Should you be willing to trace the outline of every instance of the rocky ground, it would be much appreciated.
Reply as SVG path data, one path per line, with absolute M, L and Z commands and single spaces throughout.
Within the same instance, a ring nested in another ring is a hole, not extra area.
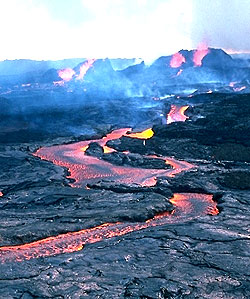
M 0 264 L 0 298 L 179 298 L 250 298 L 249 268 L 250 264 L 249 206 L 250 198 L 250 124 L 249 120 L 250 106 L 250 95 L 212 95 L 206 95 L 206 101 L 199 95 L 193 98 L 178 99 L 191 105 L 186 114 L 190 117 L 185 123 L 173 123 L 167 126 L 158 121 L 152 122 L 155 135 L 144 144 L 142 140 L 123 137 L 118 140 L 111 141 L 107 144 L 120 152 L 128 150 L 135 155 L 126 158 L 116 153 L 105 155 L 92 146 L 89 154 L 95 154 L 97 150 L 99 156 L 113 163 L 123 163 L 135 166 L 151 167 L 149 161 L 146 166 L 142 155 L 156 155 L 170 156 L 190 162 L 198 166 L 172 178 L 160 177 L 154 187 L 143 187 L 131 185 L 121 185 L 104 181 L 91 185 L 91 190 L 70 187 L 67 170 L 33 156 L 32 154 L 38 147 L 77 141 L 71 137 L 44 136 L 37 138 L 29 129 L 24 140 L 15 141 L 16 132 L 8 131 L 1 134 L 0 155 L 0 191 L 3 195 L 0 199 L 1 213 L 0 234 L 0 246 L 23 244 L 64 233 L 92 227 L 108 222 L 143 222 L 160 212 L 173 210 L 173 206 L 169 201 L 173 193 L 184 192 L 213 194 L 220 212 L 217 216 L 207 215 L 187 221 L 149 228 L 84 246 L 81 251 L 42 258 L 35 258 L 30 260 L 5 262 Z M 106 124 L 102 129 L 93 129 L 94 134 L 104 135 L 109 129 Z M 161 167 L 161 162 L 152 159 L 153 167 Z

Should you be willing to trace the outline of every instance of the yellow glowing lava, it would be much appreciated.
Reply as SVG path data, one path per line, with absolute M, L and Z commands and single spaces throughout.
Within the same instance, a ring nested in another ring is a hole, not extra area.
M 85 146 L 80 148 L 81 151 L 85 152 L 89 147 L 89 145 L 87 145 Z
M 103 147 L 104 154 L 109 153 L 115 152 L 116 150 L 105 145 Z
M 148 128 L 150 129 L 147 129 L 141 132 L 136 133 L 132 133 L 125 136 L 127 136 L 132 138 L 145 139 L 150 139 L 154 134 L 154 130 L 153 132 L 152 128 Z

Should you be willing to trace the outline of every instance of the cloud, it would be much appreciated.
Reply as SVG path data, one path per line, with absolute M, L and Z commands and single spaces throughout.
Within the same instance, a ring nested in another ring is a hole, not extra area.
M 191 46 L 190 34 L 192 18 L 192 2 L 184 0 L 94 0 L 69 1 L 68 6 L 78 2 L 79 10 L 84 12 L 82 19 L 77 15 L 78 19 L 77 24 L 70 20 L 68 15 L 64 18 L 66 6 L 56 7 L 49 6 L 47 1 L 31 0 L 9 0 L 0 2 L 0 32 L 2 41 L 0 59 L 28 58 L 33 59 L 58 59 L 74 57 L 140 57 L 151 59 L 177 51 L 181 48 L 187 48 Z M 76 17 L 72 14 L 72 18 Z
M 206 40 L 210 46 L 228 49 L 230 48 L 236 50 L 250 50 L 250 39 L 248 38 L 250 31 L 250 24 L 249 20 L 250 12 L 250 1 L 248 0 L 197 0 L 193 0 L 193 5 L 194 9 L 193 11 L 192 32 L 191 36 L 193 41 L 193 46 L 196 46 L 199 41 Z

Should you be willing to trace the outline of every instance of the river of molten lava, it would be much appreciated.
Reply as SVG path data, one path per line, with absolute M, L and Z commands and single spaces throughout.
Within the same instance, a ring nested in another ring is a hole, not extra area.
M 185 112 L 189 107 L 188 105 L 186 106 L 181 106 L 171 105 L 171 108 L 168 114 L 167 115 L 167 124 L 169 124 L 173 122 L 177 122 L 181 121 L 184 122 L 188 117 L 184 114 Z
M 50 237 L 30 243 L 22 245 L 0 247 L 0 259 L 1 263 L 28 260 L 35 258 L 46 257 L 66 253 L 76 252 L 83 249 L 84 245 L 99 242 L 106 239 L 125 235 L 132 232 L 137 231 L 151 227 L 159 226 L 170 223 L 178 223 L 199 217 L 207 214 L 214 215 L 218 214 L 218 210 L 215 203 L 212 198 L 212 195 L 187 193 L 182 193 L 173 195 L 175 196 L 170 200 L 174 206 L 174 210 L 170 212 L 161 213 L 150 219 L 144 222 L 130 223 L 124 223 L 120 222 L 114 223 L 108 223 L 95 227 L 75 232 L 62 234 L 54 237 Z
M 88 184 L 95 183 L 105 178 L 106 179 L 114 180 L 117 182 L 127 184 L 139 184 L 142 186 L 152 186 L 156 184 L 156 177 L 161 176 L 168 176 L 170 177 L 176 174 L 196 166 L 184 161 L 178 161 L 172 158 L 162 157 L 157 157 L 173 167 L 172 169 L 145 169 L 127 166 L 117 166 L 93 156 L 86 155 L 85 153 L 90 143 L 95 142 L 102 146 L 106 153 L 114 151 L 114 150 L 106 146 L 106 142 L 110 140 L 114 140 L 124 136 L 132 138 L 145 139 L 151 138 L 154 134 L 152 129 L 149 129 L 142 132 L 127 134 L 132 130 L 129 128 L 115 130 L 101 139 L 83 141 L 78 143 L 70 144 L 48 147 L 44 147 L 38 150 L 34 155 L 42 159 L 50 161 L 57 165 L 68 168 L 70 175 L 67 177 L 75 180 L 71 187 L 83 187 Z M 148 159 L 153 158 L 149 156 Z
M 187 193 L 177 193 L 170 200 L 174 207 L 171 212 L 167 211 L 159 214 L 144 222 L 130 223 L 132 222 L 124 223 L 120 222 L 114 223 L 106 223 L 99 226 L 78 231 L 63 234 L 22 245 L 8 246 L 0 247 L 0 263 L 29 260 L 33 258 L 47 257 L 65 253 L 69 253 L 79 251 L 87 244 L 99 242 L 105 239 L 116 237 L 151 227 L 160 226 L 169 223 L 177 223 L 185 221 L 209 214 L 214 215 L 218 214 L 218 210 L 216 204 L 213 200 L 212 195 Z M 101 139 L 85 141 L 71 144 L 40 148 L 34 155 L 47 160 L 51 161 L 56 164 L 67 167 L 71 173 L 70 177 L 76 180 L 73 186 L 84 186 L 89 182 L 93 182 L 102 178 L 108 177 L 117 181 L 127 183 L 135 183 L 148 186 L 155 184 L 157 175 L 171 176 L 196 166 L 184 161 L 179 161 L 169 158 L 154 156 L 148 156 L 148 158 L 164 159 L 166 163 L 171 165 L 174 169 L 144 169 L 129 167 L 116 166 L 95 157 L 85 155 L 85 152 L 91 142 L 96 142 L 105 148 L 107 141 L 116 139 L 122 136 L 128 136 L 132 138 L 142 138 L 142 136 L 148 137 L 153 134 L 152 130 L 147 130 L 140 133 L 126 134 L 132 129 L 127 128 L 114 131 Z M 112 149 L 107 146 L 106 151 L 110 152 Z

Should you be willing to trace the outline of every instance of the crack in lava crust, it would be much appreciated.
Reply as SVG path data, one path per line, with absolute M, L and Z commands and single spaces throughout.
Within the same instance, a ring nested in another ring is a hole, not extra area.
M 84 245 L 102 241 L 102 240 L 125 235 L 132 232 L 137 231 L 151 227 L 159 226 L 170 223 L 178 223 L 199 217 L 207 214 L 214 215 L 218 214 L 218 210 L 215 203 L 212 198 L 212 195 L 188 193 L 181 193 L 179 194 L 174 194 L 174 197 L 169 201 L 174 204 L 175 208 L 172 212 L 164 212 L 142 223 L 123 223 L 119 222 L 115 223 L 108 223 L 92 228 L 86 229 L 76 232 L 67 233 L 22 245 L 12 246 L 0 247 L 0 259 L 1 263 L 29 260 L 35 258 L 46 257 L 66 253 L 76 252 L 83 249 Z

